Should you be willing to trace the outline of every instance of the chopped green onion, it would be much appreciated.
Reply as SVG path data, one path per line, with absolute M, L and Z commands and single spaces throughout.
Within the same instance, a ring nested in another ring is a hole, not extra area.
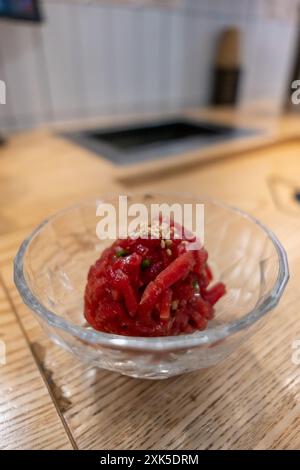
M 144 259 L 141 264 L 142 271 L 143 270 L 144 270 L 148 267 L 150 266 L 151 262 L 149 259 Z
M 123 257 L 127 256 L 128 253 L 127 250 L 123 249 L 119 249 L 121 250 L 117 251 L 116 256 L 119 257 Z
M 199 288 L 199 284 L 197 280 L 195 278 L 192 283 L 193 288 L 196 290 L 200 289 Z

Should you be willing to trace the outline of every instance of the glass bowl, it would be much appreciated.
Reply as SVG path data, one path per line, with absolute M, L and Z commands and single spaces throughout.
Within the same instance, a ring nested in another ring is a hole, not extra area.
M 205 245 L 209 254 L 209 261 L 215 280 L 224 282 L 228 292 L 216 305 L 215 317 L 204 331 L 172 337 L 161 337 L 151 338 L 122 336 L 95 331 L 86 324 L 83 314 L 83 296 L 88 269 L 104 248 L 113 242 L 97 238 L 95 227 L 97 223 L 96 206 L 108 201 L 116 207 L 118 203 L 118 195 L 106 199 L 84 202 L 61 211 L 39 225 L 21 245 L 14 261 L 14 280 L 23 301 L 34 312 L 45 331 L 54 342 L 90 364 L 134 377 L 158 379 L 172 376 L 214 365 L 223 360 L 243 342 L 262 322 L 267 313 L 277 305 L 288 281 L 289 275 L 287 257 L 284 249 L 274 234 L 259 221 L 238 209 L 202 197 L 151 193 L 147 194 L 132 194 L 128 196 L 128 203 L 143 202 L 148 208 L 151 203 L 203 203 L 205 216 Z

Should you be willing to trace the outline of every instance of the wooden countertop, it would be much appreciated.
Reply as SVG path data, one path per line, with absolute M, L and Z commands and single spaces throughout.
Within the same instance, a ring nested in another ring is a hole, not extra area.
M 169 165 L 168 171 L 151 173 L 134 168 L 132 173 L 123 177 L 112 165 L 46 130 L 41 130 L 15 135 L 6 147 L 0 148 L 0 337 L 7 345 L 7 364 L 0 367 L 0 448 L 45 449 L 136 449 L 191 449 L 264 448 L 295 449 L 300 447 L 300 367 L 292 359 L 294 341 L 300 338 L 300 246 L 300 207 L 293 199 L 293 190 L 300 187 L 300 120 L 286 117 L 276 124 L 272 142 L 256 150 L 234 149 L 234 156 L 224 159 L 210 159 L 205 163 L 181 166 Z M 281 302 L 262 329 L 224 363 L 206 370 L 162 381 L 135 380 L 83 365 L 49 341 L 41 330 L 35 318 L 20 300 L 12 281 L 12 260 L 21 241 L 38 222 L 60 208 L 85 198 L 131 190 L 148 190 L 177 191 L 181 189 L 188 192 L 206 194 L 243 208 L 261 219 L 275 231 L 287 250 L 291 273 L 291 279 Z M 244 118 L 230 116 L 239 122 Z

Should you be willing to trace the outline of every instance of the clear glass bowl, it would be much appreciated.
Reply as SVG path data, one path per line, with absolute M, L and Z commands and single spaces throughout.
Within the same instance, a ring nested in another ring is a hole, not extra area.
M 276 306 L 286 286 L 289 276 L 286 253 L 275 235 L 256 219 L 239 210 L 220 203 L 198 197 L 186 197 L 167 194 L 131 194 L 129 203 L 142 202 L 148 206 L 152 203 L 204 203 L 205 213 L 205 245 L 209 254 L 209 261 L 214 273 L 214 279 L 223 281 L 227 287 L 227 294 L 217 303 L 215 317 L 204 331 L 173 337 L 150 338 L 121 336 L 95 331 L 86 324 L 83 314 L 83 295 L 89 266 L 99 257 L 100 253 L 112 241 L 100 241 L 96 235 L 96 205 L 103 200 L 85 202 L 61 211 L 38 226 L 22 244 L 16 256 L 14 264 L 14 277 L 17 288 L 25 304 L 36 313 L 38 320 L 52 340 L 81 359 L 99 367 L 135 377 L 156 379 L 165 378 L 214 365 L 223 360 L 245 340 L 262 322 L 263 317 Z M 118 206 L 118 196 L 104 200 Z

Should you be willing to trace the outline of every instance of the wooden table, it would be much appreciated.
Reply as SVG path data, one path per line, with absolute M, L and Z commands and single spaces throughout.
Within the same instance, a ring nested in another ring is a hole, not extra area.
M 172 166 L 163 174 L 145 178 L 137 172 L 132 178 L 121 178 L 109 163 L 46 131 L 37 131 L 16 135 L 0 152 L 0 337 L 7 345 L 7 365 L 0 365 L 0 448 L 45 449 L 152 449 L 215 449 L 266 448 L 295 449 L 300 447 L 300 366 L 292 362 L 293 342 L 300 339 L 300 207 L 292 198 L 294 188 L 300 185 L 300 123 L 284 119 L 278 129 L 284 139 L 275 145 L 238 154 L 233 157 L 172 170 Z M 70 355 L 51 343 L 44 335 L 31 312 L 24 306 L 14 286 L 12 278 L 12 260 L 21 241 L 38 222 L 58 209 L 87 197 L 96 197 L 107 192 L 144 189 L 167 191 L 181 188 L 190 192 L 206 194 L 239 206 L 260 218 L 277 233 L 288 253 L 291 273 L 291 280 L 281 302 L 262 329 L 224 363 L 206 370 L 162 381 L 136 380 L 83 365 Z

